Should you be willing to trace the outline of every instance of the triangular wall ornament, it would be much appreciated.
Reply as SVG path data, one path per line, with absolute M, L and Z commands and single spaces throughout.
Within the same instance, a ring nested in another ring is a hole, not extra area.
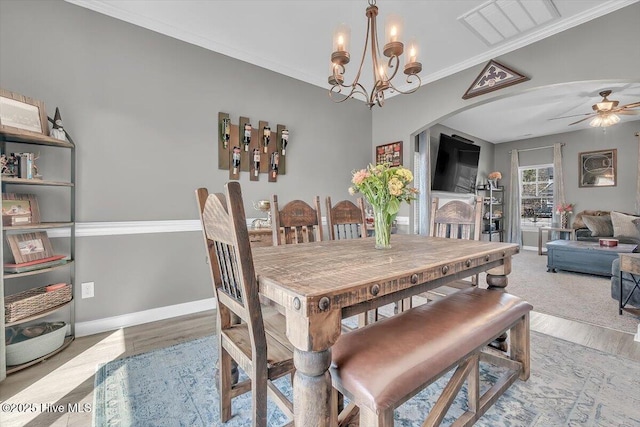
M 466 99 L 484 94 L 509 86 L 529 80 L 529 78 L 491 59 L 462 97 L 462 99 Z

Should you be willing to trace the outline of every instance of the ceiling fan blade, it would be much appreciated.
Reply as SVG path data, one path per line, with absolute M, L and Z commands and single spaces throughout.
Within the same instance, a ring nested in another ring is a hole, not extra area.
M 591 118 L 589 117 L 585 117 L 587 118 L 584 118 L 580 120 L 573 123 L 570 123 L 569 126 L 585 121 Z
M 627 109 L 636 108 L 640 107 L 640 102 L 634 102 L 636 103 L 632 103 L 624 105 L 618 108 L 624 109 Z
M 592 116 L 596 114 L 596 113 L 591 112 L 593 113 L 587 113 L 574 115 L 558 117 L 552 118 L 547 120 L 553 120 L 569 118 L 585 116 Z
M 624 115 L 640 115 L 640 110 L 625 110 L 627 109 L 615 112 L 615 114 Z

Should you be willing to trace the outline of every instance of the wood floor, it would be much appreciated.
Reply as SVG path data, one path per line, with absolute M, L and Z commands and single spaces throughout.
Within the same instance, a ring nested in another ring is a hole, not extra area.
M 63 426 L 86 427 L 92 424 L 94 373 L 98 365 L 119 358 L 168 346 L 215 333 L 215 311 L 201 313 L 170 319 L 76 339 L 68 348 L 49 360 L 9 376 L 0 385 L 0 402 L 19 405 L 22 412 L 16 411 L 9 413 L 3 410 L 0 414 L 0 424 L 7 427 L 28 426 Z M 633 342 L 633 335 L 609 329 L 533 312 L 531 316 L 531 329 L 546 334 L 640 362 L 640 342 Z M 79 412 L 68 412 L 69 406 L 77 403 Z

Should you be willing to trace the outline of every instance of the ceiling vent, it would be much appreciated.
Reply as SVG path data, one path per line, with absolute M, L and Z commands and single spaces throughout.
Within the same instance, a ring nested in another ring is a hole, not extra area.
M 527 32 L 531 31 L 559 18 L 560 14 L 551 0 L 490 0 L 457 18 L 490 47 Z

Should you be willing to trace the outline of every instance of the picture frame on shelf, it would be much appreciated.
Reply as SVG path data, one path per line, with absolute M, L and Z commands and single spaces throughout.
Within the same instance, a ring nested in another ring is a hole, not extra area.
M 7 193 L 2 193 L 2 221 L 4 226 L 14 226 L 30 224 L 36 224 L 41 222 L 39 208 L 36 196 L 33 194 Z
M 0 88 L 0 130 L 21 134 L 42 135 L 49 136 L 49 129 L 44 101 L 40 101 Z
M 394 167 L 398 166 L 402 166 L 403 157 L 402 148 L 402 141 L 395 142 L 376 146 L 376 165 L 378 165 L 386 163 L 390 163 Z
M 617 185 L 617 149 L 602 150 L 583 152 L 579 153 L 579 187 L 612 187 Z
M 17 264 L 49 258 L 53 255 L 53 248 L 46 232 L 33 232 L 31 233 L 9 234 L 7 236 L 7 241 L 14 259 L 14 262 Z

